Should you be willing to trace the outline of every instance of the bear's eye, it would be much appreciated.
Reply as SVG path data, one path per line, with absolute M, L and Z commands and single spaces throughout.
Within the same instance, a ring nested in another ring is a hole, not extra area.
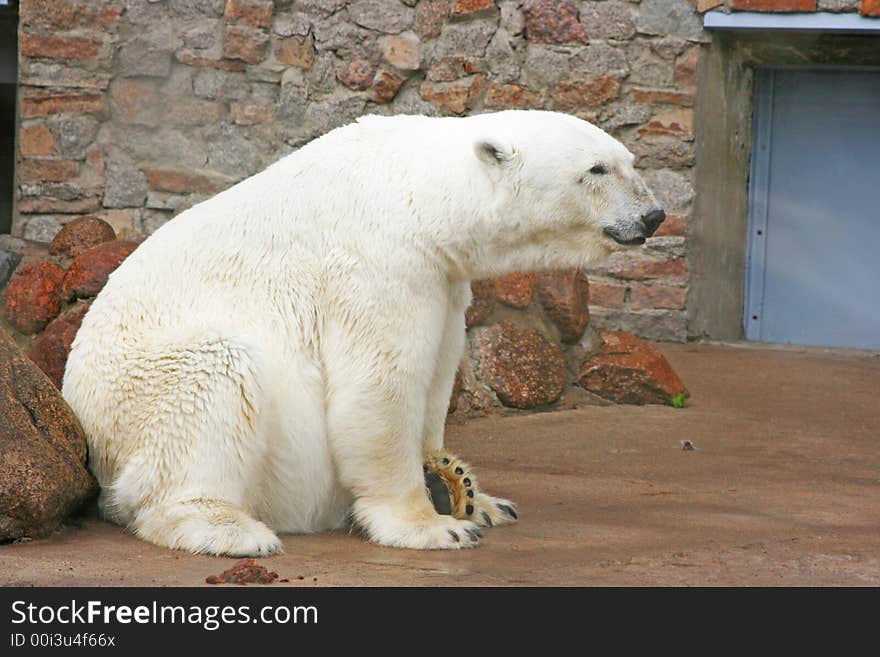
M 590 174 L 601 175 L 607 174 L 608 170 L 605 166 L 601 164 L 597 164 L 590 169 Z

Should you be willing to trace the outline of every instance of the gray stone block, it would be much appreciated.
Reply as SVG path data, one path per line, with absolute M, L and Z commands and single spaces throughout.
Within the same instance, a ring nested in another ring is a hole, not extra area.
M 3 288 L 10 279 L 12 275 L 22 258 L 21 254 L 4 248 L 0 248 L 0 288 Z

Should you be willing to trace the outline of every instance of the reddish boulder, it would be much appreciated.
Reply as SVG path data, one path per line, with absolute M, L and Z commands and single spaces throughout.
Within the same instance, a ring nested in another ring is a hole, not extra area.
M 525 20 L 525 36 L 530 41 L 549 43 L 588 42 L 588 36 L 584 27 L 578 20 L 578 8 L 576 4 L 567 0 L 527 0 L 522 7 Z
M 501 302 L 509 306 L 520 309 L 526 308 L 531 301 L 535 289 L 536 277 L 534 273 L 515 273 L 493 279 L 494 281 L 494 293 L 496 298 Z
M 65 518 L 97 492 L 97 484 L 85 467 L 87 447 L 83 431 L 77 419 L 58 391 L 36 365 L 25 356 L 8 335 L 0 331 L 0 542 L 26 537 L 44 536 L 58 528 Z
M 537 292 L 539 300 L 547 314 L 560 331 L 562 341 L 566 343 L 574 343 L 580 340 L 589 321 L 589 282 L 584 272 L 574 269 L 543 272 L 537 276 Z
M 466 326 L 468 328 L 482 323 L 488 318 L 495 306 L 494 287 L 492 280 L 471 281 L 472 299 L 471 304 L 466 310 L 465 314 Z
M 62 284 L 65 274 L 63 269 L 55 263 L 42 261 L 21 265 L 7 287 L 5 306 L 6 319 L 20 332 L 28 335 L 40 331 L 60 312 L 62 304 Z
M 135 250 L 138 245 L 135 241 L 120 241 L 102 243 L 84 252 L 75 259 L 64 278 L 62 294 L 66 300 L 91 297 L 97 295 L 106 283 L 109 275 L 120 265 L 123 260 Z
M 631 334 L 617 331 L 600 331 L 599 335 L 603 343 L 600 352 L 584 361 L 580 370 L 578 384 L 590 392 L 617 403 L 640 404 L 671 404 L 673 398 L 680 396 L 688 397 L 688 391 L 665 357 L 646 342 Z
M 521 409 L 528 409 L 550 404 L 558 399 L 569 380 L 565 357 L 560 348 L 549 342 L 537 332 L 520 328 L 506 321 L 490 327 L 476 329 L 473 333 L 474 354 L 477 359 L 477 375 L 492 388 L 504 405 Z
M 63 375 L 72 342 L 89 307 L 89 304 L 82 304 L 58 317 L 49 324 L 43 333 L 35 339 L 28 353 L 29 358 L 40 367 L 58 389 L 62 387 Z
M 77 219 L 65 225 L 56 235 L 49 247 L 50 255 L 70 256 L 75 257 L 92 247 L 102 243 L 112 241 L 116 239 L 115 231 L 109 223 L 93 215 L 88 215 Z

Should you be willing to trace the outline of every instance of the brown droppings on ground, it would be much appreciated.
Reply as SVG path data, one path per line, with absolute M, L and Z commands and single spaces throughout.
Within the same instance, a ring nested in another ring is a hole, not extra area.
M 254 559 L 244 559 L 237 562 L 230 568 L 224 571 L 218 576 L 208 576 L 205 581 L 209 584 L 272 584 L 278 577 L 277 572 L 270 572 L 266 567 L 256 564 Z

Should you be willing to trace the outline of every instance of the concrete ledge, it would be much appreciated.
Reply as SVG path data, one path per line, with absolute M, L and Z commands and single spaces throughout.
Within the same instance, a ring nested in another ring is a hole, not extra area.
M 880 18 L 871 18 L 852 13 L 839 13 L 821 12 L 780 14 L 776 13 L 744 12 L 727 13 L 719 11 L 709 11 L 704 16 L 704 28 L 708 30 L 765 30 L 806 31 L 836 33 L 880 34 Z

